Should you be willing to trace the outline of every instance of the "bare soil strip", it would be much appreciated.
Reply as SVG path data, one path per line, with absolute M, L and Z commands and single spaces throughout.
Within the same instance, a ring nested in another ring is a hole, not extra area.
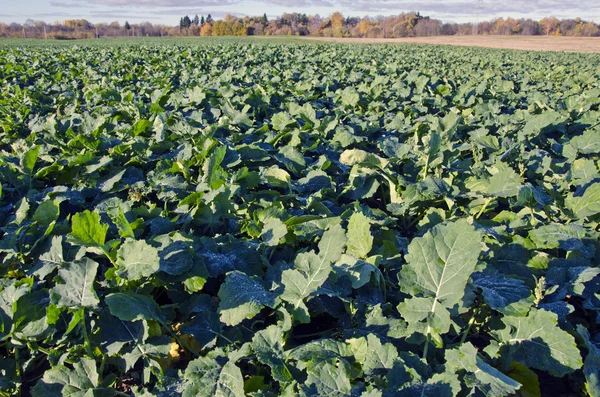
M 579 37 L 532 36 L 437 36 L 433 37 L 400 38 L 392 39 L 333 38 L 315 37 L 306 37 L 303 39 L 345 43 L 401 43 L 424 44 L 449 45 L 478 47 L 539 51 L 583 52 L 596 53 L 600 53 L 600 37 L 587 38 Z

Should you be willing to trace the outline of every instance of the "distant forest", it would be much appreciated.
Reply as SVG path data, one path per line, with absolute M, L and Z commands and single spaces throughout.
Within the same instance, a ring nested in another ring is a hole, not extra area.
M 559 19 L 550 17 L 539 20 L 503 18 L 477 23 L 445 23 L 439 20 L 424 16 L 417 12 L 404 13 L 393 16 L 383 16 L 372 18 L 344 17 L 342 13 L 337 12 L 328 17 L 298 13 L 286 13 L 272 20 L 265 15 L 257 17 L 237 17 L 227 14 L 223 20 L 215 20 L 210 16 L 183 16 L 178 26 L 157 25 L 147 22 L 136 24 L 114 22 L 94 24 L 84 19 L 63 21 L 50 24 L 40 21 L 29 20 L 23 25 L 15 23 L 8 24 L 0 23 L 0 37 L 9 38 L 85 39 L 106 37 L 189 36 L 225 36 L 280 35 L 330 37 L 387 38 L 450 35 L 545 35 L 589 37 L 600 36 L 600 25 L 579 19 Z

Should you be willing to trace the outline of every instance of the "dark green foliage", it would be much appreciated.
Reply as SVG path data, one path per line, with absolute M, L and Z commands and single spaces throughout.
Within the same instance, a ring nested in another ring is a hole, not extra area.
M 0 395 L 63 395 L 208 396 L 496 396 L 564 393 L 598 395 L 599 248 L 600 56 L 533 53 L 461 48 L 267 43 L 224 40 L 204 44 L 64 47 L 0 46 L 0 339 Z

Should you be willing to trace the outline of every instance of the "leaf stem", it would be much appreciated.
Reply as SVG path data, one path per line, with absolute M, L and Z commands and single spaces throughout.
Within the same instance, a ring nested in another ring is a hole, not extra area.
M 89 337 L 89 336 L 85 322 L 85 310 L 83 307 L 80 311 L 82 319 L 81 322 L 85 348 L 90 358 L 94 358 L 93 352 L 91 348 L 91 343 Z
M 103 247 L 101 247 L 101 249 L 104 254 L 109 260 L 114 267 L 118 267 L 116 263 L 112 258 L 107 250 Z
M 467 337 L 470 330 L 472 326 L 475 322 L 475 315 L 473 314 L 468 323 L 468 325 L 461 338 L 459 345 L 461 345 L 465 343 Z
M 429 331 L 426 336 L 426 339 L 424 348 L 422 356 L 423 359 L 427 360 L 427 356 L 430 342 L 430 336 Z
M 478 219 L 484 212 L 492 201 L 493 199 L 493 197 L 489 197 L 491 198 L 488 198 L 484 205 L 476 216 L 475 219 Z

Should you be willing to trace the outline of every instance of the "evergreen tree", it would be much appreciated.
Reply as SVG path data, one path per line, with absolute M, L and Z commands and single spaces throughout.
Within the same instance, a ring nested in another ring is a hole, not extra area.
M 265 12 L 262 18 L 263 25 L 264 23 L 265 25 L 268 23 L 268 19 L 266 14 Z
M 213 22 L 213 18 L 212 18 L 211 14 L 208 14 L 207 19 L 206 17 L 206 21 L 207 23 L 211 23 Z
M 184 18 L 182 17 L 181 16 L 179 25 L 180 29 L 185 28 L 184 23 Z
M 183 27 L 185 28 L 189 28 L 191 25 L 191 21 L 189 17 L 189 16 L 186 15 L 183 19 Z
M 192 22 L 194 24 L 192 25 L 198 26 L 200 23 L 199 16 L 197 15 L 196 14 Z
M 131 28 L 131 26 L 127 20 L 124 25 L 124 27 L 126 30 L 130 30 Z
M 204 25 L 206 21 L 205 20 L 204 16 L 202 15 L 200 23 L 202 25 Z

